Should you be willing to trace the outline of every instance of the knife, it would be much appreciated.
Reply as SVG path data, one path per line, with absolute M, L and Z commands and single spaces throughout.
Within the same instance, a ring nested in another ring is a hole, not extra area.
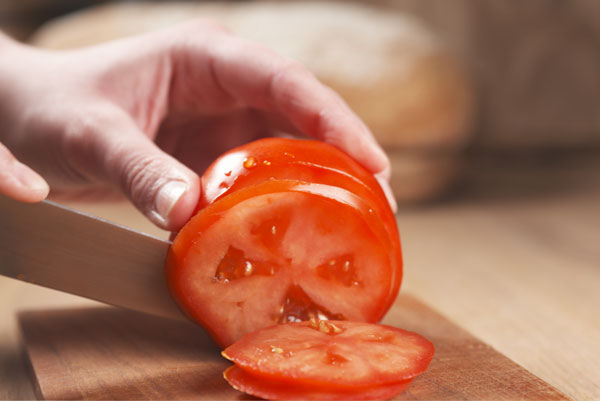
M 84 297 L 112 305 L 163 317 L 180 320 L 186 319 L 170 296 L 165 283 L 163 266 L 170 243 L 137 231 L 69 208 L 49 201 L 33 204 L 22 203 L 0 195 L 0 274 L 5 276 Z

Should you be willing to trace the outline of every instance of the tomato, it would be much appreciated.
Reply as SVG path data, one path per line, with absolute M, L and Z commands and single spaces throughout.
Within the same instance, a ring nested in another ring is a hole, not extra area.
M 202 196 L 199 202 L 200 209 L 219 198 L 238 189 L 270 178 L 283 179 L 293 179 L 302 181 L 332 185 L 350 190 L 361 186 L 371 191 L 371 196 L 378 198 L 382 203 L 386 203 L 384 194 L 374 177 L 356 162 L 343 152 L 336 148 L 323 142 L 310 140 L 300 140 L 284 138 L 264 138 L 233 149 L 225 153 L 209 166 L 202 178 Z
M 396 383 L 376 386 L 358 387 L 351 389 L 335 389 L 330 387 L 299 385 L 282 381 L 269 381 L 261 377 L 255 376 L 234 365 L 227 369 L 224 373 L 224 377 L 234 389 L 262 398 L 272 400 L 381 400 L 390 399 L 406 389 L 412 380 L 412 379 Z
M 202 194 L 197 207 L 201 209 L 221 198 L 242 188 L 272 179 L 288 179 L 329 185 L 346 189 L 368 202 L 387 230 L 390 237 L 395 239 L 391 245 L 399 266 L 392 273 L 392 285 L 388 300 L 387 308 L 389 308 L 395 299 L 401 283 L 402 273 L 401 261 L 402 257 L 395 217 L 380 186 L 373 175 L 342 151 L 324 142 L 309 140 L 298 140 L 283 138 L 264 138 L 231 150 L 220 157 L 208 168 L 202 178 Z
M 211 165 L 202 178 L 202 194 L 197 212 L 175 237 L 165 263 L 167 284 L 175 300 L 187 315 L 202 325 L 225 350 L 222 354 L 236 364 L 223 374 L 233 387 L 248 393 L 270 399 L 380 399 L 393 397 L 425 370 L 433 355 L 433 346 L 420 335 L 402 330 L 373 324 L 381 319 L 396 297 L 402 278 L 401 248 L 394 216 L 378 183 L 372 175 L 340 150 L 320 142 L 265 138 L 226 153 Z
M 206 328 L 220 345 L 227 346 L 246 333 L 277 323 L 307 320 L 312 317 L 376 322 L 381 319 L 396 297 L 402 277 L 402 263 L 399 239 L 394 216 L 379 185 L 373 176 L 347 155 L 332 146 L 315 141 L 270 138 L 257 141 L 228 152 L 215 161 L 202 177 L 202 196 L 199 202 L 201 208 L 176 236 L 166 261 L 167 284 L 175 300 L 186 314 Z
M 332 389 L 338 391 L 347 391 L 402 383 L 412 379 L 425 371 L 434 354 L 434 346 L 427 340 L 418 334 L 388 326 L 359 322 L 312 319 L 308 321 L 268 327 L 246 335 L 240 340 L 223 351 L 223 356 L 232 361 L 240 368 L 254 377 L 273 382 L 286 383 L 290 385 Z
M 203 325 L 220 345 L 227 346 L 246 333 L 278 323 L 310 319 L 314 317 L 376 322 L 381 318 L 386 310 L 392 284 L 392 273 L 397 267 L 389 235 L 368 204 L 351 192 L 333 186 L 286 180 L 269 180 L 257 185 L 246 187 L 216 201 L 195 215 L 178 234 L 169 251 L 166 264 L 167 283 L 175 299 L 187 315 Z

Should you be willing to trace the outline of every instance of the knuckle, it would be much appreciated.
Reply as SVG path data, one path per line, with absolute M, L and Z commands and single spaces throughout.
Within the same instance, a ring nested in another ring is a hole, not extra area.
M 106 132 L 107 128 L 111 126 L 115 120 L 115 112 L 109 112 L 106 108 L 99 105 L 97 105 L 90 108 L 88 108 L 71 116 L 66 127 L 66 134 L 73 137 L 92 136 Z
M 118 170 L 118 180 L 121 187 L 124 192 L 133 202 L 139 208 L 144 211 L 152 210 L 155 204 L 157 194 L 164 184 L 173 179 L 179 178 L 179 175 L 170 167 L 168 162 L 154 154 L 141 152 L 132 152 L 129 148 L 124 148 L 116 152 L 114 156 L 120 163 Z
M 298 62 L 290 59 L 286 59 L 280 56 L 280 65 L 275 68 L 273 75 L 273 80 L 281 80 L 285 81 L 287 80 L 291 81 L 296 80 L 299 78 L 313 77 L 312 73 L 310 73 L 306 67 Z
M 302 81 L 306 78 L 311 78 L 312 75 L 304 66 L 297 62 L 281 58 L 278 65 L 273 70 L 268 81 L 268 97 L 274 99 L 279 102 L 285 102 L 295 97 L 298 91 L 298 86 L 302 85 Z
M 122 161 L 118 171 L 118 180 L 123 191 L 141 208 L 146 208 L 150 206 L 153 199 L 153 195 L 158 184 L 152 177 L 151 171 L 157 168 L 155 159 L 148 155 L 137 153 L 132 153 L 126 149 L 118 150 L 114 155 L 114 159 Z
M 77 113 L 70 116 L 64 127 L 64 135 L 62 135 L 62 148 L 66 154 L 71 154 L 85 152 L 97 141 L 94 140 L 103 133 L 107 132 L 107 126 L 110 120 L 97 110 L 90 110 Z

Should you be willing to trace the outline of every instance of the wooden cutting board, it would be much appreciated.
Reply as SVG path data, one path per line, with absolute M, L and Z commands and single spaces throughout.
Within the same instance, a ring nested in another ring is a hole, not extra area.
M 22 312 L 19 317 L 24 344 L 28 354 L 37 397 L 43 399 L 254 399 L 232 389 L 222 377 L 222 371 L 231 364 L 220 356 L 219 351 L 200 327 L 184 322 L 172 321 L 110 307 L 84 308 L 83 309 L 51 310 Z M 386 318 L 385 323 L 421 333 L 433 342 L 436 348 L 436 354 L 427 372 L 415 380 L 397 399 L 438 400 L 460 399 L 465 400 L 569 400 L 564 394 L 452 323 L 414 297 L 402 294 Z

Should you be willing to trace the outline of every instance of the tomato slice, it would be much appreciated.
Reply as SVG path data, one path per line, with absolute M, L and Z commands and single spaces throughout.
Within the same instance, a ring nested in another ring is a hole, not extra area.
M 273 179 L 285 179 L 330 185 L 348 190 L 369 204 L 374 214 L 378 216 L 392 241 L 391 246 L 397 260 L 396 268 L 392 273 L 392 284 L 388 298 L 386 310 L 391 306 L 400 288 L 402 276 L 401 250 L 395 217 L 388 204 L 384 194 L 375 178 L 359 164 L 340 150 L 328 144 L 318 141 L 281 138 L 265 138 L 231 150 L 220 157 L 208 168 L 202 178 L 202 193 L 198 206 L 199 210 L 219 199 L 240 189 Z
M 282 381 L 274 381 L 253 375 L 234 365 L 227 369 L 223 375 L 233 388 L 242 392 L 266 399 L 273 400 L 381 400 L 390 399 L 406 389 L 412 380 L 410 379 L 393 384 L 365 387 L 357 387 L 350 389 L 344 389 L 328 387 L 316 386 L 299 385 Z
M 170 249 L 166 264 L 167 283 L 176 301 L 187 314 L 206 328 L 220 345 L 227 346 L 245 334 L 273 324 L 314 318 L 345 319 L 376 322 L 385 314 L 392 285 L 392 273 L 397 267 L 387 232 L 365 202 L 350 192 L 331 186 L 282 180 L 273 180 L 239 190 L 217 201 L 194 216 L 179 233 Z
M 428 340 L 418 334 L 392 327 L 362 322 L 313 320 L 268 327 L 249 334 L 223 351 L 223 356 L 232 361 L 239 367 L 250 374 L 266 380 L 281 381 L 301 385 L 324 387 L 350 390 L 357 387 L 369 387 L 396 384 L 407 381 L 424 372 L 433 357 L 434 347 Z
M 387 203 L 385 196 L 379 185 L 373 176 L 355 161 L 342 151 L 330 145 L 320 141 L 283 138 L 264 138 L 230 150 L 221 156 L 210 165 L 203 176 L 203 189 L 199 207 L 204 207 L 222 196 L 246 186 L 254 184 L 270 177 L 278 179 L 292 179 L 315 183 L 331 185 L 351 190 L 352 183 L 368 188 L 375 197 L 385 204 Z

